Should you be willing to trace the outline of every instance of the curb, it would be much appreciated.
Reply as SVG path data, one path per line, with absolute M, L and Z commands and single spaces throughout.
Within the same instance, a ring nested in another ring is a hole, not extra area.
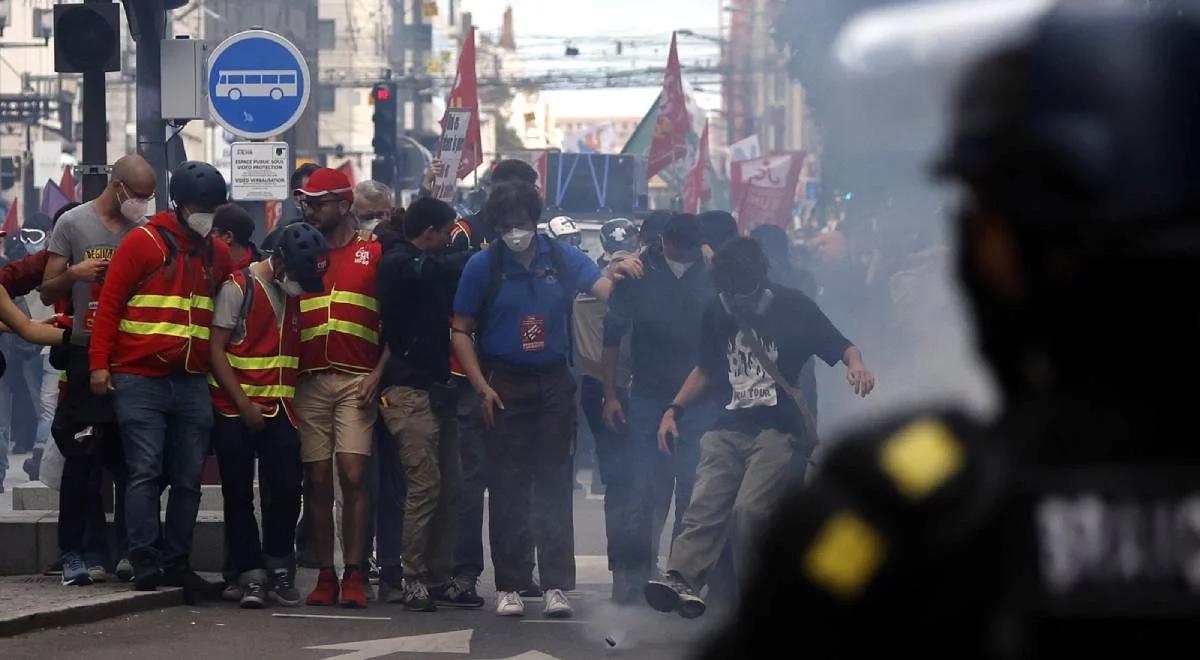
M 90 623 L 118 616 L 183 604 L 183 594 L 180 588 L 163 588 L 158 591 L 136 593 L 129 595 L 123 593 L 113 594 L 113 598 L 101 598 L 91 601 L 59 608 L 28 612 L 9 617 L 0 618 L 0 638 L 15 636 L 40 629 Z

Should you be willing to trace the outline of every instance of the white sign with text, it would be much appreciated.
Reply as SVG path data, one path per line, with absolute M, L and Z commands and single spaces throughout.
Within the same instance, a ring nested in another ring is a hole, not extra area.
M 439 151 L 436 157 L 444 164 L 442 175 L 435 179 L 431 196 L 448 203 L 452 202 L 457 180 L 457 174 L 473 112 L 471 108 L 451 108 L 446 111 L 443 132 L 439 145 Z
M 291 192 L 288 188 L 289 184 L 289 145 L 284 142 L 236 142 L 230 146 L 231 174 L 231 199 L 235 201 L 277 201 L 287 199 Z

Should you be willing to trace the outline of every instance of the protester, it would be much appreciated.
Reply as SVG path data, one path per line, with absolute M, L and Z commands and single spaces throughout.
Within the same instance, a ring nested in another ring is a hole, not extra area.
M 697 402 L 679 424 L 680 435 L 670 456 L 658 452 L 657 433 L 661 415 L 698 361 L 703 311 L 716 296 L 701 257 L 702 233 L 695 215 L 673 215 L 662 232 L 660 249 L 648 251 L 642 257 L 647 272 L 643 279 L 620 282 L 614 291 L 605 325 L 604 419 L 610 429 L 626 431 L 630 440 L 615 460 L 620 467 L 621 480 L 606 500 L 606 518 L 609 523 L 614 578 L 613 599 L 626 605 L 637 600 L 656 567 L 661 534 L 674 496 L 675 512 L 672 539 L 678 538 L 693 489 L 700 452 L 700 436 L 711 428 L 716 408 L 705 399 Z M 619 375 L 617 352 L 628 334 L 631 343 L 633 388 L 628 397 L 628 429 L 621 384 L 629 381 Z M 613 529 L 613 518 L 621 522 Z
M 483 604 L 468 597 L 464 585 L 451 581 L 453 541 L 458 492 L 462 478 L 461 459 L 457 436 L 457 389 L 450 379 L 450 348 L 448 326 L 456 284 L 469 255 L 462 252 L 443 255 L 456 214 L 448 205 L 430 197 L 417 201 L 402 214 L 403 238 L 390 246 L 380 266 L 379 296 L 382 307 L 383 333 L 391 354 L 384 378 L 381 414 L 394 438 L 399 461 L 403 465 L 408 488 L 404 520 L 404 574 L 399 599 L 410 611 L 434 611 L 437 603 L 461 607 L 477 607 Z M 385 590 L 397 586 L 381 580 L 381 598 Z
M 484 439 L 484 428 L 479 396 L 469 382 L 461 365 L 452 365 L 459 391 L 458 406 L 459 437 L 462 456 L 463 486 L 460 494 L 457 520 L 454 575 L 456 584 L 467 585 L 466 599 L 481 606 L 484 601 L 476 595 L 476 583 L 484 568 L 483 530 L 484 494 L 487 487 L 487 449 Z M 473 217 L 457 219 L 451 233 L 451 249 L 458 252 L 477 250 L 500 241 L 494 226 L 487 218 L 484 209 Z M 500 161 L 490 174 L 490 184 L 495 187 L 513 181 L 522 181 L 535 186 L 538 180 L 537 171 L 523 161 L 511 159 Z M 523 593 L 529 598 L 543 595 L 537 585 L 533 583 Z M 534 560 L 531 547 L 528 562 Z
M 487 432 L 492 552 L 498 592 L 497 614 L 523 615 L 524 604 L 518 591 L 532 587 L 532 549 L 535 536 L 547 617 L 570 616 L 574 613 L 563 591 L 575 588 L 575 574 L 571 468 L 576 415 L 575 386 L 568 369 L 568 313 L 576 291 L 588 291 L 606 301 L 613 287 L 612 277 L 641 276 L 641 265 L 634 258 L 610 265 L 608 278 L 578 249 L 561 246 L 536 232 L 543 205 L 536 187 L 526 182 L 508 182 L 493 189 L 484 212 L 502 237 L 502 242 L 469 259 L 455 297 L 452 341 L 455 353 L 479 396 Z M 470 334 L 478 332 L 478 355 Z
M 702 437 L 700 461 L 693 495 L 683 519 L 683 529 L 673 544 L 665 578 L 652 580 L 645 589 L 646 600 L 658 611 L 676 611 L 688 618 L 702 615 L 706 606 L 699 593 L 731 534 L 746 544 L 759 532 L 785 489 L 793 460 L 806 460 L 817 442 L 807 405 L 793 384 L 808 358 L 816 354 L 832 366 L 840 360 L 847 365 L 847 380 L 857 395 L 866 396 L 874 387 L 874 376 L 864 367 L 859 349 L 844 338 L 807 295 L 769 282 L 767 257 L 752 238 L 731 239 L 713 256 L 712 279 L 719 296 L 704 307 L 697 364 L 663 414 L 658 433 L 659 448 L 665 452 L 679 451 L 679 421 L 693 411 L 688 408 L 712 387 L 726 403 L 712 429 Z
M 171 177 L 170 192 L 174 210 L 161 211 L 120 244 L 112 260 L 100 300 L 90 349 L 91 389 L 97 397 L 111 392 L 129 471 L 126 519 L 136 590 L 155 590 L 159 585 L 184 586 L 185 592 L 204 593 L 210 585 L 190 569 L 189 559 L 201 492 L 201 473 L 208 450 L 213 417 L 206 379 L 210 364 L 209 338 L 216 287 L 232 272 L 228 247 L 210 237 L 214 210 L 226 201 L 227 189 L 223 176 L 209 164 L 192 161 L 180 165 Z M 163 483 L 170 486 L 165 523 L 160 524 L 160 497 Z
M 213 218 L 214 238 L 228 245 L 234 270 L 239 271 L 264 258 L 258 247 L 251 241 L 256 228 L 254 220 L 246 210 L 237 204 L 225 204 L 218 208 Z
M 323 278 L 325 288 L 321 293 L 301 296 L 301 335 L 300 376 L 294 401 L 300 433 L 302 459 L 305 464 L 305 506 L 313 531 L 317 555 L 321 568 L 316 587 L 307 598 L 308 605 L 366 607 L 368 586 L 365 570 L 365 544 L 371 505 L 366 487 L 366 474 L 372 447 L 372 430 L 378 415 L 378 387 L 388 352 L 379 347 L 379 306 L 376 294 L 377 269 L 381 256 L 381 244 L 358 237 L 350 210 L 354 197 L 349 179 L 339 171 L 323 168 L 314 172 L 306 185 L 299 190 L 307 222 L 318 228 L 330 245 L 329 266 Z M 333 465 L 336 460 L 343 501 L 343 554 L 345 566 L 340 586 L 334 568 Z
M 89 344 L 102 289 L 113 254 L 130 232 L 144 222 L 150 201 L 154 198 L 157 179 L 151 166 L 138 155 L 129 155 L 115 161 L 109 182 L 97 198 L 63 213 L 56 223 L 48 244 L 49 254 L 39 295 L 48 306 L 63 302 L 71 308 L 72 336 L 66 359 L 67 388 L 58 405 L 52 424 L 52 433 L 65 459 L 59 495 L 58 541 L 63 563 L 63 581 L 67 584 L 86 584 L 85 540 L 106 538 L 104 513 L 94 502 L 102 501 L 100 468 L 111 474 L 115 486 L 114 523 L 117 556 L 116 575 L 125 582 L 133 577 L 133 567 L 129 559 L 126 491 L 129 471 L 111 394 L 94 394 L 90 387 Z M 90 428 L 86 443 L 74 441 L 80 432 Z
M 310 162 L 298 166 L 293 172 L 289 180 L 289 189 L 293 191 L 290 203 L 285 202 L 278 224 L 281 226 L 305 219 L 301 204 L 304 197 L 297 192 L 305 186 L 314 172 L 321 169 L 319 165 Z
M 354 189 L 354 200 L 351 212 L 357 222 L 357 229 L 364 238 L 370 238 L 374 233 L 377 225 L 381 222 L 390 218 L 395 205 L 394 192 L 389 186 L 374 180 L 366 180 L 357 184 Z
M 243 608 L 263 608 L 268 597 L 283 606 L 298 606 L 302 599 L 294 584 L 293 534 L 299 516 L 302 485 L 300 445 L 292 408 L 299 364 L 300 343 L 298 295 L 320 291 L 329 247 L 319 231 L 304 222 L 285 226 L 270 258 L 234 272 L 217 294 L 211 336 L 213 401 L 218 412 L 212 437 L 221 471 L 227 539 L 243 593 L 240 603 Z M 253 506 L 256 457 L 264 489 L 270 492 L 263 502 L 261 543 Z

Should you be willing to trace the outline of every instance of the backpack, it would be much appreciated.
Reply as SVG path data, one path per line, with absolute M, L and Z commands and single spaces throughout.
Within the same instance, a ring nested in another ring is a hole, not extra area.
M 179 251 L 179 246 L 170 231 L 158 225 L 149 225 L 158 233 L 166 248 L 166 253 L 163 259 L 163 263 L 139 282 L 135 290 L 139 290 L 161 270 L 167 269 L 167 280 L 173 279 L 175 263 L 175 256 Z M 200 256 L 208 277 L 209 287 L 209 297 L 215 298 L 217 284 L 214 280 L 213 273 L 214 253 L 213 240 L 211 236 L 205 238 L 204 251 Z

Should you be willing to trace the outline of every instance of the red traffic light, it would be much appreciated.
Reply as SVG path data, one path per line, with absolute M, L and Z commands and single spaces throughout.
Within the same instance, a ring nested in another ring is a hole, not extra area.
M 378 101 L 388 101 L 390 98 L 390 91 L 385 87 L 379 87 L 375 89 L 375 99 Z

